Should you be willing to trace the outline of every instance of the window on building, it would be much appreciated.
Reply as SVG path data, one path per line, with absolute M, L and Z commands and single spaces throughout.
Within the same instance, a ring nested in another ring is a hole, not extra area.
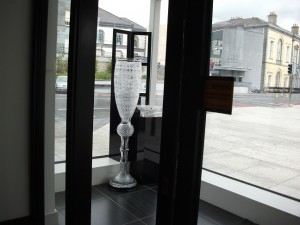
M 222 44 L 221 40 L 213 40 L 211 43 L 211 48 L 212 48 L 211 50 L 213 55 L 220 55 L 221 53 L 222 48 Z
M 282 59 L 282 41 L 283 40 L 279 39 L 277 47 L 277 61 L 281 61 Z
M 137 48 L 139 47 L 139 38 L 140 37 L 136 36 L 134 38 L 134 47 Z
M 104 44 L 104 35 L 105 35 L 103 30 L 99 29 L 101 30 L 98 30 L 97 37 L 97 43 Z
M 65 25 L 69 26 L 70 24 L 70 12 L 71 11 L 67 10 L 65 12 Z
M 268 87 L 271 87 L 271 83 L 272 77 L 270 74 L 268 77 L 268 79 L 267 83 Z
M 123 34 L 117 33 L 116 40 L 116 44 L 118 45 L 122 45 L 123 43 Z
M 274 41 L 271 41 L 270 44 L 270 53 L 269 58 L 271 58 L 272 60 L 273 56 L 273 53 Z
M 276 74 L 275 87 L 279 87 L 280 85 L 280 72 L 279 72 Z
M 290 46 L 287 46 L 286 55 L 286 62 L 290 62 Z
M 294 63 L 297 64 L 299 63 L 298 60 L 299 46 L 297 46 L 299 45 L 295 46 L 294 51 Z

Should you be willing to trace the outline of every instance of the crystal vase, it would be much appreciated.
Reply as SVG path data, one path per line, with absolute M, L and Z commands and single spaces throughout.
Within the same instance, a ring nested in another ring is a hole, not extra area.
M 140 60 L 125 58 L 127 59 L 117 59 L 115 64 L 114 75 L 114 91 L 116 103 L 119 114 L 121 118 L 121 123 L 117 127 L 117 132 L 121 139 L 121 144 L 120 151 L 121 155 L 120 162 L 120 171 L 117 176 L 111 179 L 109 183 L 111 187 L 118 189 L 129 189 L 134 188 L 137 184 L 136 180 L 129 174 L 128 159 L 128 153 L 129 149 L 128 144 L 130 136 L 134 133 L 134 128 L 131 123 L 131 118 L 136 108 L 139 96 L 139 91 L 141 83 L 141 78 L 142 66 Z

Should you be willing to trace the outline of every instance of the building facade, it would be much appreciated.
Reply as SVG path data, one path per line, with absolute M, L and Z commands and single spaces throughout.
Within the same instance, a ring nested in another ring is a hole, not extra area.
M 146 32 L 147 29 L 132 21 L 126 18 L 122 18 L 115 15 L 103 9 L 98 8 L 98 16 L 96 44 L 96 59 L 100 61 L 110 61 L 112 55 L 113 33 L 113 29 L 118 29 L 135 32 Z M 63 55 L 63 57 L 68 56 L 69 42 L 69 36 L 70 14 L 70 0 L 58 0 L 58 10 L 57 33 L 57 54 Z M 141 57 L 145 57 L 147 53 L 146 45 L 147 41 L 145 36 L 135 36 L 134 45 L 134 49 L 135 55 Z M 116 51 L 117 57 L 126 57 L 127 43 L 127 35 L 117 34 L 116 41 L 117 49 Z
M 295 89 L 294 91 L 298 92 L 300 87 L 299 78 L 299 46 L 300 42 L 299 31 L 299 27 L 295 24 L 292 26 L 291 31 L 284 30 L 284 29 L 276 25 L 277 16 L 274 12 L 269 15 L 269 25 L 266 31 L 266 39 L 263 66 L 263 71 L 262 78 L 264 79 L 262 88 L 266 92 L 286 92 L 290 86 Z M 291 64 L 295 67 L 293 76 L 288 75 L 288 65 Z
M 277 20 L 277 16 L 273 11 L 268 17 L 268 22 L 255 17 L 251 18 L 243 19 L 239 17 L 213 24 L 212 30 L 211 49 L 211 60 L 214 65 L 210 75 L 223 76 L 233 76 L 235 80 L 235 88 L 240 90 L 236 92 L 287 92 L 290 85 L 297 91 L 300 86 L 299 81 L 299 42 L 300 38 L 298 33 L 299 27 L 295 24 L 289 32 L 276 24 Z M 294 76 L 288 75 L 288 64 L 295 63 Z

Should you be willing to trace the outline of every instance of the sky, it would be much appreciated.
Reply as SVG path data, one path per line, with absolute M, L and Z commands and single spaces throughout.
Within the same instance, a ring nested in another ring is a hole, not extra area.
M 277 15 L 277 24 L 285 29 L 290 30 L 293 24 L 300 24 L 300 0 L 214 0 L 213 18 L 213 22 L 224 21 L 228 20 L 232 17 L 236 17 L 238 16 L 243 18 L 256 17 L 266 21 L 268 20 L 267 15 L 274 11 Z M 99 0 L 99 7 L 100 7 L 120 17 L 125 17 L 147 28 L 149 23 L 150 0 Z M 168 0 L 162 0 L 161 5 L 161 24 L 167 24 L 167 12 Z

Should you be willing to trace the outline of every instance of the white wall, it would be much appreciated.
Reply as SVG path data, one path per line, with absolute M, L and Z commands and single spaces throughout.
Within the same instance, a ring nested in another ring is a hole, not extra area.
M 29 158 L 30 116 L 29 112 L 30 108 L 30 88 L 31 66 L 31 32 L 32 0 L 10 0 L 0 2 L 0 27 L 1 31 L 0 40 L 0 138 L 0 221 L 3 221 L 29 215 Z

